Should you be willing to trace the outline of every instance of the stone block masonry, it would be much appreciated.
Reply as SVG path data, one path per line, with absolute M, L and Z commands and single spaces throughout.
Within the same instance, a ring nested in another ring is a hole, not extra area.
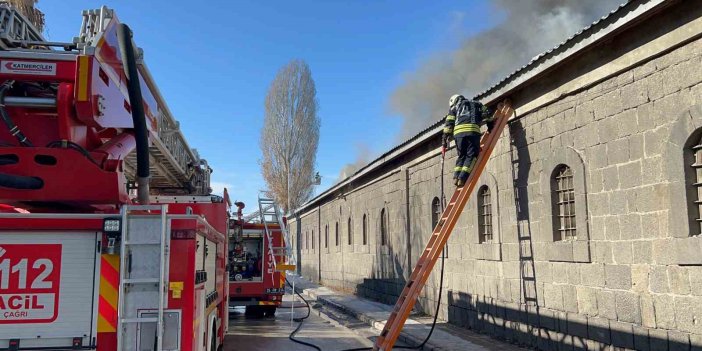
M 626 349 L 647 350 L 702 350 L 702 244 L 696 183 L 701 182 L 696 166 L 702 131 L 702 9 L 693 2 L 674 1 L 645 21 L 637 21 L 539 76 L 508 91 L 519 115 L 506 129 L 446 247 L 444 284 L 439 316 L 452 324 L 542 350 Z M 419 137 L 402 155 L 376 166 L 344 186 L 308 204 L 291 223 L 299 252 L 302 276 L 315 282 L 394 305 L 440 214 L 441 181 L 449 198 L 454 150 L 449 150 L 442 173 L 439 133 Z M 439 272 L 438 264 L 418 300 L 417 309 L 433 315 L 438 299 Z M 629 12 L 650 2 L 635 0 L 626 5 Z

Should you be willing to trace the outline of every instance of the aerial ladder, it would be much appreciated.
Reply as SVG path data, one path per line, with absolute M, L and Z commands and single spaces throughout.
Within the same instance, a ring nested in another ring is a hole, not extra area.
M 472 194 L 478 180 L 485 167 L 498 140 L 508 120 L 514 113 L 510 102 L 506 100 L 498 104 L 495 114 L 495 124 L 490 132 L 483 135 L 481 139 L 481 151 L 478 157 L 475 171 L 471 173 L 464 186 L 456 189 L 444 210 L 437 225 L 434 229 L 430 239 L 418 260 L 381 333 L 374 344 L 373 351 L 388 351 L 392 349 L 416 303 L 418 296 L 425 285 L 451 234 L 468 200 Z
M 0 200 L 18 199 L 37 203 L 68 202 L 73 206 L 116 204 L 129 202 L 130 196 L 136 192 L 139 179 L 146 181 L 141 203 L 150 195 L 206 195 L 210 194 L 210 167 L 187 142 L 143 59 L 143 51 L 133 44 L 130 29 L 126 29 L 128 40 L 120 40 L 121 26 L 113 10 L 106 7 L 84 11 L 79 35 L 70 43 L 50 42 L 13 6 L 0 2 L 0 63 L 3 75 L 1 99 L 0 139 L 3 150 L 3 195 Z M 120 64 L 128 55 L 135 63 L 131 74 Z M 65 186 L 77 179 L 65 176 L 75 173 L 78 168 L 82 174 L 81 182 L 73 186 Z M 144 127 L 138 126 L 132 112 L 142 109 Z M 141 140 L 146 140 L 141 160 L 137 158 Z M 134 50 L 122 50 L 120 42 L 127 43 Z M 101 191 L 85 192 L 87 187 L 99 187 Z M 34 160 L 37 154 L 42 155 L 38 160 Z M 138 164 L 142 163 L 141 176 Z M 31 117 L 18 118 L 25 114 Z

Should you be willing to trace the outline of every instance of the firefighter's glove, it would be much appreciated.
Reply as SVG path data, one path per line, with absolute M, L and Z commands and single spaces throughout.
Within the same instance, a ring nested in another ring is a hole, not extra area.
M 488 132 L 492 132 L 493 129 L 495 125 L 495 121 L 491 121 L 493 122 L 488 122 L 487 124 Z
M 446 133 L 447 134 L 443 134 L 442 139 L 442 146 L 446 149 L 448 149 L 450 145 L 451 139 L 452 139 L 450 134 Z

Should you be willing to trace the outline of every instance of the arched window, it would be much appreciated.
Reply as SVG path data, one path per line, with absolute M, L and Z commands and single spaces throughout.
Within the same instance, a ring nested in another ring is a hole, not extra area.
M 363 215 L 362 224 L 362 243 L 363 245 L 367 245 L 367 218 L 366 214 Z
M 559 165 L 555 170 L 552 177 L 552 198 L 554 218 L 554 240 L 558 241 L 575 240 L 577 235 L 576 230 L 575 193 L 574 188 L 573 173 L 571 168 L 566 165 Z
M 478 194 L 479 238 L 479 243 L 485 243 L 492 242 L 493 238 L 491 195 L 489 187 L 485 185 L 479 189 Z
M 325 248 L 328 248 L 329 238 L 329 230 L 328 225 L 329 224 L 325 225 Z
M 339 246 L 339 224 L 340 223 L 336 222 L 335 227 L 335 246 Z
M 701 134 L 693 135 L 688 142 L 687 152 L 685 163 L 687 167 L 686 181 L 688 185 L 688 196 L 690 223 L 690 235 L 697 235 L 702 234 L 702 138 L 698 137 Z
M 387 244 L 387 229 L 388 231 L 387 214 L 385 209 L 384 207 L 381 211 L 380 218 L 380 233 L 381 245 L 384 245 L 383 246 Z
M 353 243 L 353 234 L 352 221 L 350 216 L 347 221 L 347 229 L 348 241 L 348 245 L 352 245 Z
M 431 206 L 431 210 L 432 216 L 431 218 L 432 230 L 435 229 L 439 221 L 442 211 L 440 199 L 436 196 L 432 201 Z

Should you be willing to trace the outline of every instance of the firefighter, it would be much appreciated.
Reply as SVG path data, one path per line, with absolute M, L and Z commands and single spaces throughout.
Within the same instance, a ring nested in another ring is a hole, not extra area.
M 452 96 L 449 101 L 449 112 L 445 118 L 445 124 L 443 132 L 443 146 L 447 148 L 452 137 L 455 140 L 457 153 L 458 153 L 454 170 L 454 184 L 458 187 L 462 187 L 465 183 L 476 164 L 480 148 L 480 139 L 481 137 L 480 126 L 484 124 L 488 124 L 488 129 L 491 129 L 492 123 L 493 113 L 479 102 L 468 100 L 463 96 L 457 94 Z

